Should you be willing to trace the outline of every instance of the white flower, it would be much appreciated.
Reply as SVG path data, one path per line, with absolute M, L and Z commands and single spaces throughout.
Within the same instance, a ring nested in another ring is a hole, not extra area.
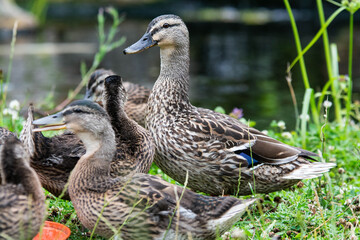
M 310 119 L 310 117 L 307 113 L 304 117 L 303 114 L 302 113 L 299 117 L 300 119 L 304 119 L 305 118 L 306 121 L 309 121 Z
M 285 122 L 281 120 L 281 122 L 280 120 L 277 124 L 280 129 L 286 129 Z
M 3 114 L 6 115 L 10 114 L 9 113 L 9 109 L 8 108 L 4 108 L 3 110 Z
M 14 110 L 10 108 L 6 108 L 3 110 L 3 114 L 6 115 L 11 115 L 13 121 L 14 120 L 15 120 L 19 118 L 19 116 L 18 111 Z
M 261 132 L 266 135 L 268 135 L 268 131 L 266 130 L 262 130 Z
M 330 145 L 329 147 L 328 145 L 328 149 L 331 151 L 335 149 L 335 147 Z
M 287 139 L 291 139 L 292 137 L 291 133 L 289 132 L 284 132 L 280 135 L 283 135 L 281 136 Z
M 323 106 L 326 108 L 330 108 L 332 106 L 332 102 L 327 100 L 326 99 L 323 103 Z

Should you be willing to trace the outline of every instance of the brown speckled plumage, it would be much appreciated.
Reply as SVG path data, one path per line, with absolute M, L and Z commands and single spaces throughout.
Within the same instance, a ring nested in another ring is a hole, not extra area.
M 12 136 L 6 139 L 0 149 L 0 169 L 2 180 L 0 187 L 0 239 L 31 239 L 36 235 L 39 230 L 45 215 L 45 197 L 39 180 L 34 170 L 30 167 L 28 155 L 21 143 L 16 137 Z
M 40 132 L 33 132 L 33 107 L 30 105 L 28 112 L 28 117 L 26 122 L 20 135 L 20 140 L 23 142 L 25 147 L 30 154 L 30 161 L 31 167 L 35 170 L 38 175 L 42 185 L 48 191 L 56 196 L 60 196 L 63 191 L 65 186 L 67 183 L 71 171 L 75 166 L 80 157 L 85 153 L 85 148 L 80 139 L 73 134 L 67 131 L 64 133 L 50 138 L 46 137 Z M 70 200 L 67 190 L 62 197 L 64 199 Z
M 194 239 L 215 239 L 216 235 L 228 230 L 239 218 L 248 206 L 253 203 L 256 199 L 241 200 L 230 197 L 215 197 L 201 196 L 186 189 L 182 197 L 183 188 L 171 184 L 158 177 L 141 173 L 130 173 L 129 175 L 115 178 L 110 176 L 110 166 L 111 160 L 116 151 L 115 133 L 110 126 L 110 119 L 104 110 L 94 103 L 87 101 L 79 101 L 73 103 L 63 110 L 62 115 L 65 119 L 66 127 L 76 133 L 86 146 L 86 154 L 81 157 L 70 176 L 69 185 L 69 193 L 78 217 L 83 225 L 89 229 L 93 229 L 99 217 L 100 219 L 95 232 L 105 237 L 110 237 L 115 234 L 119 235 L 122 239 L 174 239 L 176 226 L 179 226 L 178 239 L 187 239 L 188 231 Z M 177 205 L 176 200 L 181 198 L 179 209 L 180 216 L 176 214 L 172 219 L 169 231 L 164 238 L 172 216 Z M 112 76 L 107 79 L 110 83 L 117 82 L 120 78 L 116 76 Z
M 307 160 L 316 154 L 284 144 L 263 134 L 254 128 L 250 128 L 237 120 L 226 115 L 209 110 L 192 106 L 189 101 L 188 93 L 189 87 L 189 34 L 185 24 L 177 15 L 163 15 L 156 18 L 150 23 L 144 36 L 136 43 L 124 50 L 125 54 L 136 53 L 156 45 L 160 46 L 161 70 L 148 101 L 148 111 L 146 119 L 146 126 L 154 139 L 156 147 L 155 163 L 167 174 L 180 183 L 184 183 L 186 172 L 189 171 L 189 188 L 214 195 L 229 194 L 249 195 L 253 192 L 262 193 L 267 193 L 287 188 L 302 179 L 317 177 L 336 165 L 331 163 L 314 163 Z
M 124 111 L 126 108 L 127 91 L 122 83 L 121 77 L 114 75 L 105 78 L 103 98 L 104 107 L 110 117 L 112 127 L 115 132 L 117 147 L 116 162 L 111 165 L 111 176 L 119 176 L 128 175 L 132 172 L 148 173 L 152 163 L 155 152 L 155 147 L 153 140 L 148 131 L 127 116 L 127 113 Z
M 154 154 L 154 146 L 153 141 L 148 132 L 142 127 L 132 120 L 128 118 L 124 110 L 124 103 L 126 100 L 126 94 L 125 90 L 121 84 L 121 79 L 113 81 L 109 81 L 105 84 L 104 99 L 103 101 L 110 116 L 112 126 L 116 133 L 117 152 L 111 164 L 111 176 L 118 176 L 128 175 L 131 171 L 136 172 L 147 173 L 151 166 Z M 32 134 L 32 124 L 28 125 L 31 126 L 23 128 L 26 132 L 20 135 L 25 136 L 31 141 L 28 145 L 33 145 L 35 149 L 31 159 L 31 164 L 38 174 L 43 185 L 47 190 L 57 196 L 61 194 L 72 170 L 81 156 L 85 153 L 85 149 L 80 139 L 73 134 L 68 132 L 61 135 L 50 138 L 46 138 L 39 131 Z M 62 198 L 70 200 L 68 192 L 67 190 Z M 32 121 L 32 114 L 29 110 L 30 119 L 30 124 Z M 130 143 L 128 135 L 132 137 Z M 23 142 L 30 142 L 24 139 Z M 131 148 L 126 147 L 131 145 Z M 110 104 L 105 103 L 110 102 Z
M 129 82 L 123 82 L 123 86 L 124 86 L 128 96 L 124 106 L 124 109 L 128 117 L 132 119 L 142 126 L 144 126 L 145 122 L 145 116 L 147 105 L 148 98 L 150 94 L 150 89 L 140 85 Z M 86 93 L 84 99 L 91 100 L 100 103 L 103 101 L 102 97 L 104 89 L 104 82 L 105 78 L 111 75 L 116 75 L 111 70 L 99 69 L 94 71 L 90 77 L 87 87 Z

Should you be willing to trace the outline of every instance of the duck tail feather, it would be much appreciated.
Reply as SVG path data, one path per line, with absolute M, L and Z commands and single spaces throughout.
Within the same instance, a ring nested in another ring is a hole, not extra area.
M 321 176 L 322 174 L 327 172 L 332 168 L 336 166 L 336 164 L 334 163 L 328 163 L 316 162 L 314 163 L 302 165 L 298 168 L 286 175 L 281 178 L 286 179 L 297 179 L 299 180 L 316 178 Z
M 237 204 L 228 209 L 228 211 L 227 211 L 219 217 L 208 222 L 207 227 L 208 229 L 213 231 L 216 229 L 217 233 L 222 234 L 226 231 L 229 230 L 234 223 L 239 220 L 239 219 L 251 205 L 255 203 L 258 199 L 256 198 L 252 198 L 244 200 L 239 200 Z

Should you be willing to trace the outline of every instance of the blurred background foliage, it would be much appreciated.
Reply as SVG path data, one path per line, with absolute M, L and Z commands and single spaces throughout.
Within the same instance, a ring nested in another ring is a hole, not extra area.
M 284 120 L 292 130 L 295 126 L 294 109 L 290 93 L 285 79 L 287 66 L 297 55 L 288 14 L 282 1 L 249 1 L 161 0 L 82 1 L 58 0 L 0 0 L 16 4 L 34 16 L 33 27 L 24 27 L 24 32 L 20 24 L 14 59 L 15 68 L 9 87 L 9 100 L 18 99 L 23 105 L 29 101 L 38 102 L 46 98 L 58 103 L 68 95 L 69 89 L 73 89 L 81 81 L 80 66 L 82 60 L 90 66 L 97 47 L 96 17 L 99 8 L 113 5 L 126 20 L 119 28 L 120 34 L 128 39 L 123 47 L 135 41 L 143 34 L 149 21 L 156 16 L 167 13 L 176 14 L 183 18 L 189 28 L 191 41 L 191 101 L 195 105 L 213 109 L 217 106 L 222 106 L 226 112 L 231 112 L 234 107 L 243 108 L 244 117 L 256 121 L 259 128 L 266 128 L 272 120 Z M 100 67 L 111 68 L 125 79 L 151 87 L 159 72 L 159 62 L 158 51 L 154 48 L 140 56 L 123 56 L 120 49 L 106 56 Z M 318 18 L 316 1 L 292 1 L 291 5 L 303 46 L 307 44 L 321 27 Z M 321 41 L 318 41 L 305 56 L 306 64 L 311 85 L 315 92 L 320 92 L 328 79 Z M 337 43 L 339 54 L 339 74 L 347 73 L 348 36 L 348 15 L 342 12 L 329 27 L 330 42 Z M 11 31 L 0 25 L 0 68 L 5 70 L 8 60 Z M 305 89 L 303 85 L 299 66 L 292 68 L 292 82 L 300 109 Z M 360 84 L 360 68 L 353 68 L 353 100 L 359 100 Z M 338 7 L 324 0 L 324 11 L 327 18 Z M 354 54 L 353 65 L 360 65 L 360 59 L 358 54 Z M 355 38 L 354 53 L 360 48 L 360 40 Z M 8 21 L 8 29 L 12 29 L 13 22 Z M 359 28 L 355 25 L 354 34 L 359 33 Z M 355 14 L 355 22 L 360 18 Z

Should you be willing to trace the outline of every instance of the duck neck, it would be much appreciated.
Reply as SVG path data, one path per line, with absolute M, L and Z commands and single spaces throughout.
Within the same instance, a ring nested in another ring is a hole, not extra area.
M 161 99 L 171 105 L 182 104 L 189 105 L 188 89 L 189 91 L 189 48 L 188 43 L 184 46 L 176 48 L 172 47 L 160 48 L 161 68 L 159 77 L 155 84 L 153 89 L 154 93 L 152 96 L 161 95 Z
M 0 170 L 0 175 L 2 175 L 2 184 L 7 184 L 9 183 L 17 185 L 22 185 L 27 194 L 32 196 L 34 202 L 44 201 L 45 199 L 44 193 L 41 187 L 41 184 L 37 174 L 36 173 L 27 163 L 25 163 L 21 165 L 16 167 L 15 169 L 11 169 L 11 172 L 9 171 L 10 169 L 5 170 L 10 173 L 6 175 L 6 172 L 1 173 L 1 171 Z
M 135 141 L 137 140 L 137 136 L 133 129 L 136 129 L 136 123 L 129 119 L 129 118 L 125 112 L 124 109 L 124 104 L 122 100 L 109 98 L 108 100 L 107 98 L 107 103 L 105 108 L 110 118 L 111 124 L 112 125 L 115 132 L 117 138 L 123 139 L 127 141 Z
M 77 133 L 78 137 L 82 140 L 84 144 L 86 149 L 86 153 L 81 157 L 79 161 L 74 168 L 73 172 L 77 173 L 80 172 L 83 174 L 85 173 L 88 177 L 92 178 L 96 176 L 103 175 L 108 175 L 110 171 L 110 164 L 114 156 L 116 149 L 115 135 L 113 130 L 111 127 L 107 127 L 99 135 L 95 135 L 92 133 L 87 132 Z M 84 175 L 81 177 L 86 178 Z
M 23 183 L 24 187 L 28 193 L 32 195 L 34 202 L 42 202 L 45 200 L 45 196 L 43 190 L 41 186 L 42 186 L 37 174 L 36 173 L 32 168 L 29 168 L 27 172 L 22 175 L 22 176 L 24 179 Z

